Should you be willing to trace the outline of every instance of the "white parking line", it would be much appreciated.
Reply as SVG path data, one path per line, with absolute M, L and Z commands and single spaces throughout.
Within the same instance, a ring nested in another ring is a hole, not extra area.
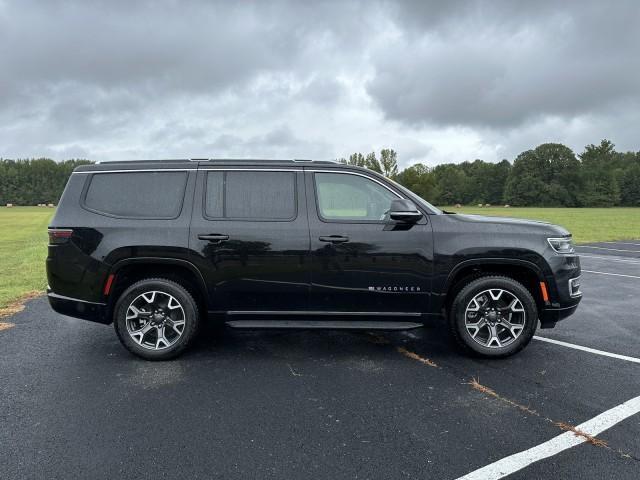
M 626 257 L 612 256 L 614 255 L 608 256 L 597 256 L 587 255 L 580 253 L 579 256 L 581 258 L 585 258 L 598 259 L 610 261 L 615 261 L 625 263 L 640 264 L 640 258 L 634 261 L 633 257 Z
M 640 246 L 640 243 L 636 243 L 620 242 L 602 242 L 600 243 L 619 245 L 625 245 Z
M 632 278 L 640 279 L 640 276 L 621 274 L 595 271 L 585 270 L 580 270 L 583 272 L 597 274 L 607 275 Z
M 592 246 L 578 245 L 577 245 L 576 248 L 586 248 L 603 250 L 612 251 L 629 252 L 636 253 L 640 253 L 640 250 L 617 249 L 602 247 Z
M 588 439 L 583 436 L 570 431 L 557 436 L 550 440 L 527 450 L 512 455 L 474 471 L 460 478 L 459 480 L 497 480 L 522 469 L 538 461 L 555 455 L 563 451 L 583 443 Z M 577 426 L 577 430 L 591 436 L 595 436 L 612 427 L 618 423 L 640 412 L 640 395 L 599 415 Z
M 567 347 L 591 353 L 609 357 L 627 361 L 635 363 L 640 363 L 640 358 L 637 358 L 623 355 L 604 351 L 591 348 L 557 340 L 546 337 L 534 336 L 533 338 L 537 340 Z

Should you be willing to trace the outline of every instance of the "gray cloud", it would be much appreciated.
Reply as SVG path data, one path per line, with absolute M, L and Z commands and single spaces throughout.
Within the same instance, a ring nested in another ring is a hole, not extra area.
M 451 7 L 456 16 L 444 18 L 440 29 L 417 30 L 422 16 L 416 13 L 411 19 L 412 29 L 402 32 L 398 39 L 379 50 L 374 58 L 376 75 L 368 86 L 369 92 L 388 117 L 411 123 L 433 123 L 439 125 L 464 125 L 508 128 L 549 115 L 568 117 L 598 111 L 626 102 L 640 99 L 640 57 L 637 53 L 640 42 L 640 30 L 635 27 L 640 19 L 640 9 L 635 2 L 628 2 L 626 8 L 606 9 L 583 3 L 554 3 L 555 9 L 551 14 L 545 2 L 531 2 L 535 9 L 513 10 L 520 2 L 480 2 L 466 12 Z M 429 8 L 423 7 L 427 19 Z
M 153 1 L 0 1 L 0 157 L 50 156 L 60 159 L 78 155 L 95 159 L 192 157 L 215 156 L 330 158 L 387 147 L 397 148 L 402 163 L 512 158 L 521 150 L 547 140 L 562 141 L 577 149 L 606 135 L 624 149 L 639 149 L 635 126 L 640 119 L 639 8 L 634 1 L 605 5 L 598 1 L 568 2 L 354 1 L 301 2 L 281 0 L 271 2 Z

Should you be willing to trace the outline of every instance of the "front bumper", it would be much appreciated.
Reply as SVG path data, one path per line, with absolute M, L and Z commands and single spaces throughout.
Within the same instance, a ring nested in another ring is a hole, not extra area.
M 546 283 L 549 289 L 549 300 L 542 309 L 540 313 L 541 328 L 553 328 L 557 322 L 573 314 L 576 310 L 582 298 L 582 293 L 571 287 L 575 280 L 580 278 L 581 272 L 580 261 L 578 255 L 555 255 L 547 260 L 551 269 L 552 275 L 546 277 Z
M 541 328 L 551 328 L 555 327 L 556 323 L 561 320 L 573 314 L 576 310 L 579 304 L 580 298 L 579 298 L 575 305 L 558 308 L 545 308 L 540 312 L 540 316 Z
M 103 303 L 90 302 L 79 299 L 64 296 L 53 293 L 49 288 L 47 294 L 48 300 L 54 311 L 64 315 L 104 324 L 110 324 L 111 320 L 107 314 L 107 305 Z

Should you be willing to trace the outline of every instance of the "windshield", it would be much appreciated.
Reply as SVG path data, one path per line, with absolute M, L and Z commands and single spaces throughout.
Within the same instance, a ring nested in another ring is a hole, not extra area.
M 411 198 L 414 202 L 422 206 L 428 210 L 434 213 L 442 215 L 443 211 L 434 206 L 410 190 L 403 186 L 392 180 L 388 179 L 394 186 L 400 190 L 405 194 Z

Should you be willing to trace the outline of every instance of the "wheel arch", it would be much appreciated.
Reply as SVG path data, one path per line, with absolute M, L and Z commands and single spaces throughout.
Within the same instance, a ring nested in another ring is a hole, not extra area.
M 111 319 L 116 302 L 123 291 L 135 282 L 145 278 L 160 277 L 175 281 L 181 284 L 189 291 L 196 301 L 201 315 L 205 315 L 208 310 L 208 289 L 200 270 L 192 263 L 184 259 L 149 257 L 136 257 L 119 261 L 112 266 L 109 272 L 109 278 L 112 274 L 113 282 L 107 297 L 107 311 L 106 318 Z
M 458 291 L 472 279 L 493 274 L 509 277 L 523 284 L 531 293 L 540 311 L 545 305 L 539 282 L 546 282 L 544 274 L 538 265 L 527 260 L 504 258 L 480 258 L 462 261 L 454 267 L 449 274 L 445 283 L 442 307 L 448 311 L 450 306 Z

